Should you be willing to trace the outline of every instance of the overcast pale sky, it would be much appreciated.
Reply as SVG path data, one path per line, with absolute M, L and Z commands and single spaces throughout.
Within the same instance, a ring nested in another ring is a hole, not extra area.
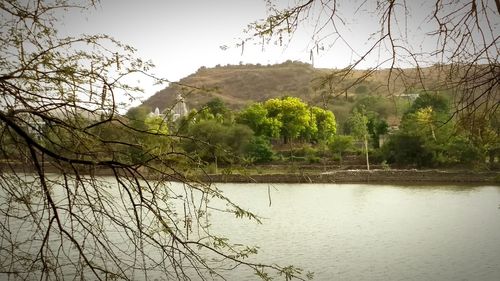
M 289 60 L 299 60 L 311 63 L 309 51 L 311 47 L 310 35 L 307 30 L 294 35 L 292 44 L 286 48 L 270 44 L 263 49 L 259 46 L 250 46 L 246 44 L 244 53 L 235 46 L 244 36 L 243 31 L 249 23 L 266 17 L 265 0 L 141 0 L 102 0 L 96 9 L 80 12 L 72 12 L 63 18 L 61 32 L 69 35 L 105 33 L 138 49 L 138 55 L 146 59 L 151 59 L 156 66 L 154 73 L 171 81 L 176 81 L 194 72 L 201 66 L 212 67 L 218 64 L 224 65 L 228 64 L 249 63 L 273 64 Z M 360 50 L 367 47 L 367 34 L 376 30 L 378 23 L 375 17 L 355 17 L 345 14 L 349 21 L 344 34 L 349 43 Z M 327 48 L 314 58 L 314 66 L 326 68 L 344 67 L 357 57 L 344 44 L 336 44 L 332 49 Z M 153 86 L 149 81 L 142 81 L 140 86 L 145 89 L 145 98 L 162 89 L 165 86 Z M 354 0 L 347 3 L 353 7 L 343 7 L 344 11 L 353 11 L 363 0 Z M 415 13 L 413 17 L 419 25 L 424 18 Z M 281 0 L 281 5 L 287 5 L 296 1 Z M 374 65 L 374 61 L 367 61 L 364 66 Z M 226 50 L 221 49 L 222 44 L 231 47 Z M 418 37 L 420 34 L 411 34 Z

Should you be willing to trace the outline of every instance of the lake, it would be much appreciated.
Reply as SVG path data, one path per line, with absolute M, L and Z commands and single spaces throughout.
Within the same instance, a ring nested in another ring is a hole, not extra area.
M 225 216 L 214 217 L 214 227 L 229 235 L 233 241 L 261 246 L 258 256 L 260 260 L 280 263 L 285 265 L 292 264 L 313 272 L 316 280 L 500 280 L 500 187 L 488 186 L 413 186 L 346 184 L 273 184 L 219 184 L 219 188 L 236 202 L 265 218 L 263 225 L 251 224 L 246 220 L 236 221 Z M 256 280 L 252 273 L 242 270 L 233 272 L 229 276 L 229 280 Z M 268 190 L 271 196 L 271 205 L 269 206 Z
M 246 219 L 235 219 L 232 214 L 216 212 L 211 219 L 213 233 L 230 238 L 230 242 L 260 246 L 259 253 L 251 257 L 250 261 L 297 266 L 314 273 L 314 280 L 484 280 L 500 281 L 500 186 L 461 186 L 455 185 L 423 186 L 347 184 L 218 184 L 217 187 L 236 203 L 262 217 L 262 225 Z M 241 266 L 223 274 L 229 280 L 258 280 L 253 272 Z M 23 228 L 30 229 L 21 219 L 17 223 L 11 219 L 11 228 L 15 227 L 23 236 Z M 163 280 L 163 272 L 151 272 L 152 280 Z M 123 241 L 123 233 L 115 231 L 110 238 Z M 39 249 L 34 242 L 26 248 L 30 251 Z M 75 274 L 63 270 L 64 280 Z M 111 180 L 103 178 L 110 183 L 110 193 L 116 193 Z M 173 183 L 171 189 L 182 188 L 180 184 Z M 76 251 L 67 250 L 73 257 Z M 8 276 L 0 274 L 0 280 Z M 135 279 L 142 280 L 139 273 Z M 55 239 L 56 248 L 60 240 Z

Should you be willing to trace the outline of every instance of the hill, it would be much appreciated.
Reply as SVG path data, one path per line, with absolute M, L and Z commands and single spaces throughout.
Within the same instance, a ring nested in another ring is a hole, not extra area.
M 270 65 L 239 65 L 217 66 L 213 68 L 202 67 L 195 73 L 186 77 L 155 94 L 145 101 L 144 105 L 162 110 L 172 107 L 179 92 L 183 96 L 189 109 L 198 109 L 213 98 L 221 98 L 230 109 L 240 109 L 249 103 L 287 95 L 299 97 L 312 105 L 325 106 L 334 112 L 339 121 L 343 120 L 359 97 L 370 96 L 375 96 L 382 99 L 383 114 L 386 118 L 396 120 L 401 111 L 397 102 L 388 98 L 406 94 L 412 94 L 422 88 L 421 81 L 425 81 L 426 87 L 436 85 L 441 79 L 434 68 L 421 69 L 418 73 L 416 69 L 394 70 L 389 77 L 389 70 L 379 70 L 371 72 L 360 70 L 355 70 L 347 74 L 341 70 L 315 68 L 305 63 L 288 61 L 282 64 Z M 389 80 L 391 87 L 386 87 Z
M 237 109 L 242 107 L 252 101 L 262 101 L 273 97 L 282 96 L 285 92 L 289 95 L 302 97 L 306 98 L 311 95 L 311 83 L 318 75 L 319 71 L 307 64 L 293 62 L 281 64 L 268 66 L 254 65 L 218 66 L 214 68 L 208 68 L 202 67 L 195 73 L 187 77 L 180 80 L 178 84 L 173 84 L 149 98 L 144 104 L 154 108 L 155 107 L 162 109 L 172 106 L 178 93 L 182 93 L 189 108 L 198 108 L 210 100 L 216 97 L 221 98 L 231 109 Z M 200 89 L 192 88 L 196 87 Z

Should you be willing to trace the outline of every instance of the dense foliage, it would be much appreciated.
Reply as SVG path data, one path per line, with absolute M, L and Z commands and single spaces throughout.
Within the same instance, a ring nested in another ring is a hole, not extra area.
M 219 99 L 211 100 L 198 111 L 194 110 L 189 115 L 176 122 L 170 122 L 170 131 L 182 131 L 186 138 L 179 148 L 200 159 L 205 165 L 244 166 L 249 164 L 280 163 L 288 161 L 310 163 L 337 163 L 336 167 L 360 167 L 362 161 L 368 170 L 372 161 L 376 168 L 382 163 L 400 167 L 462 167 L 491 168 L 496 165 L 498 154 L 498 124 L 493 120 L 485 120 L 479 123 L 482 127 L 480 136 L 464 126 L 451 110 L 449 94 L 429 91 L 420 91 L 419 95 L 412 101 L 399 100 L 391 101 L 380 96 L 361 94 L 354 100 L 352 108 L 343 122 L 339 124 L 331 110 L 309 105 L 299 98 L 287 96 L 250 104 L 240 111 L 231 110 Z M 403 113 L 399 120 L 392 119 L 392 126 L 387 119 L 391 106 L 399 106 Z M 346 155 L 358 159 L 357 164 L 344 166 L 342 162 Z M 129 115 L 136 114 L 143 109 L 138 108 L 130 110 Z M 343 134 L 338 134 L 337 127 L 342 127 Z
M 497 153 L 494 147 L 498 147 L 498 128 L 488 127 L 489 130 L 497 130 L 496 143 L 491 147 L 483 145 L 468 138 L 469 134 L 464 130 L 453 116 L 450 110 L 449 102 L 445 96 L 439 93 L 426 92 L 419 95 L 408 110 L 403 115 L 399 129 L 390 136 L 387 142 L 382 148 L 383 153 L 389 163 L 408 165 L 415 165 L 419 167 L 457 166 L 472 166 L 480 168 L 488 164 L 492 167 L 496 166 L 494 156 L 486 163 L 486 154 Z

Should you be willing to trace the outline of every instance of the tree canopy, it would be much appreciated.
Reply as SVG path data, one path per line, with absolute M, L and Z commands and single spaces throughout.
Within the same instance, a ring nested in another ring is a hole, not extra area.
M 284 97 L 266 100 L 264 103 L 255 103 L 250 105 L 238 115 L 237 121 L 248 126 L 253 129 L 256 135 L 263 135 L 272 139 L 277 138 L 281 138 L 284 143 L 295 140 L 316 141 L 326 141 L 332 138 L 336 132 L 336 124 L 334 115 L 331 111 L 308 105 L 298 98 L 294 97 Z

